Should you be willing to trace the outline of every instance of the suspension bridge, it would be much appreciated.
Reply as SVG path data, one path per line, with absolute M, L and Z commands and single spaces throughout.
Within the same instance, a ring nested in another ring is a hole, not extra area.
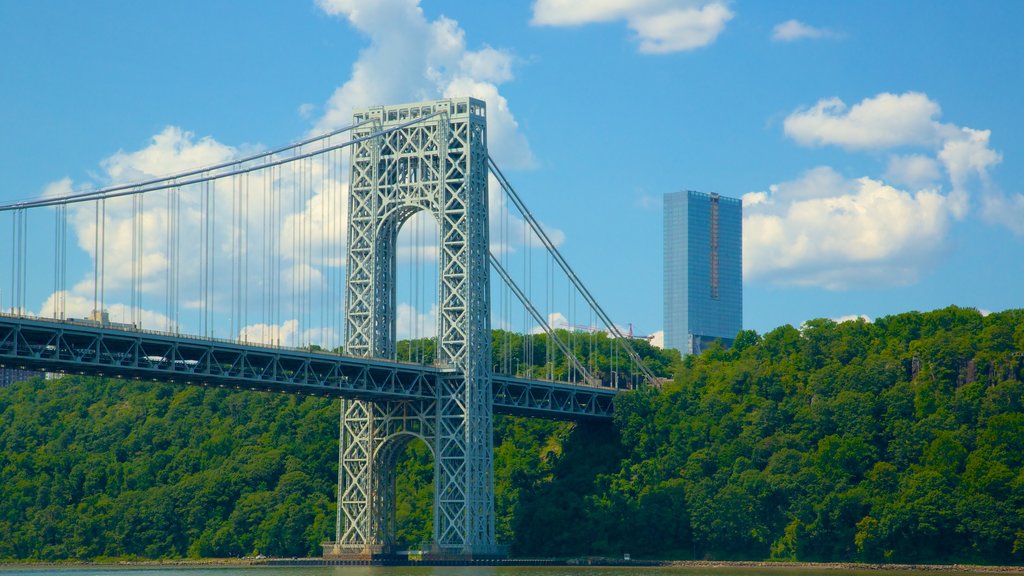
M 395 467 L 404 449 L 414 438 L 424 440 L 434 457 L 433 554 L 466 558 L 501 556 L 494 525 L 492 414 L 496 413 L 562 419 L 608 419 L 616 393 L 651 382 L 655 378 L 557 249 L 554 233 L 535 218 L 487 151 L 486 104 L 471 97 L 359 109 L 349 126 L 278 148 L 174 174 L 58 196 L 43 196 L 0 206 L 10 237 L 8 298 L 0 300 L 0 366 L 195 385 L 341 398 L 336 539 L 323 545 L 325 557 L 369 557 L 395 553 Z

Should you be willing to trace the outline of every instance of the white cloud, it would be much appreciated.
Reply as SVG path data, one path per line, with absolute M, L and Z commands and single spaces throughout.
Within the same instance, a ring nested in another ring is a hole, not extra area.
M 990 147 L 991 132 L 942 122 L 940 105 L 923 93 L 909 92 L 901 94 L 882 93 L 849 107 L 839 98 L 823 99 L 813 106 L 796 110 L 784 121 L 785 134 L 804 146 L 836 146 L 853 151 L 879 151 L 917 147 L 917 153 L 890 155 L 885 176 L 888 182 L 922 193 L 928 191 L 942 195 L 947 213 L 958 220 L 966 217 L 974 203 L 981 205 L 981 216 L 990 222 L 1005 226 L 1016 233 L 1024 233 L 1024 195 L 1005 193 L 992 183 L 990 171 L 1002 161 L 1002 155 Z M 767 197 L 752 195 L 744 201 L 751 207 L 770 201 Z M 942 180 L 944 171 L 948 184 Z
M 196 139 L 194 134 L 173 126 L 168 126 L 152 137 L 150 145 L 133 152 L 125 152 L 121 149 L 100 163 L 103 168 L 111 184 L 123 184 L 182 172 L 199 167 L 223 162 L 236 155 L 237 149 L 220 143 L 208 136 Z
M 513 58 L 509 52 L 486 47 L 478 51 L 472 52 L 465 52 L 460 63 L 460 70 L 467 78 L 474 78 L 480 81 L 493 82 L 498 84 L 506 82 L 513 78 L 512 69 Z
M 990 130 L 976 130 L 969 128 L 961 128 L 957 137 L 946 140 L 938 154 L 948 173 L 954 189 L 963 188 L 972 176 L 976 176 L 988 184 L 988 169 L 1002 161 L 1002 155 L 989 148 Z
M 868 316 L 863 314 L 858 315 L 854 314 L 855 315 L 846 315 L 833 319 L 836 323 L 853 322 L 857 322 L 862 321 L 867 323 L 871 323 L 872 319 Z
M 191 133 L 169 125 L 153 137 L 149 145 L 132 152 L 119 151 L 100 162 L 103 172 L 100 177 L 104 185 L 117 185 L 145 180 L 206 165 L 221 163 L 236 154 L 236 150 L 207 137 L 198 139 Z M 94 261 L 101 255 L 106 258 L 104 279 L 108 288 L 114 291 L 127 288 L 132 278 L 134 205 L 131 196 L 106 200 L 103 212 L 97 213 L 97 203 L 74 204 L 69 210 L 69 220 L 80 248 Z M 168 230 L 172 223 L 167 191 L 145 195 L 141 214 L 142 252 L 136 256 L 141 264 L 138 280 L 144 293 L 166 290 L 165 274 L 170 257 L 168 250 Z M 183 193 L 181 197 L 181 216 L 178 229 L 180 238 L 187 240 L 200 238 L 200 215 L 198 195 Z M 224 243 L 231 235 L 230 226 L 218 229 L 220 235 L 214 243 Z M 97 247 L 97 216 L 101 221 L 105 242 Z M 87 284 L 79 284 L 74 290 L 92 292 L 91 274 Z M 196 266 L 185 266 L 185 282 L 190 282 Z M 71 188 L 70 182 L 60 181 L 61 188 Z
M 936 146 L 957 129 L 953 126 L 941 124 L 934 119 L 942 113 L 939 105 L 921 93 L 910 92 L 900 95 L 885 93 L 864 100 L 850 108 L 839 98 L 822 99 L 812 107 L 797 110 L 786 118 L 784 124 L 785 134 L 805 146 L 835 145 L 852 150 L 881 149 L 907 145 Z
M 297 178 L 288 165 L 275 172 L 259 171 L 237 180 L 221 179 L 209 188 L 217 204 L 211 208 L 217 218 L 212 237 L 201 247 L 205 209 L 198 186 L 180 189 L 180 212 L 168 209 L 167 193 L 146 194 L 138 217 L 130 197 L 106 202 L 105 249 L 98 255 L 95 205 L 85 204 L 69 209 L 69 221 L 78 246 L 94 263 L 101 254 L 105 259 L 105 302 L 128 301 L 133 277 L 143 298 L 143 307 L 162 309 L 169 288 L 167 275 L 172 253 L 168 234 L 177 213 L 179 320 L 195 333 L 204 307 L 213 311 L 215 325 L 205 330 L 216 336 L 239 334 L 260 341 L 270 338 L 304 344 L 308 338 L 339 338 L 338 334 L 314 335 L 306 324 L 319 316 L 308 307 L 298 310 L 291 296 L 301 290 L 333 290 L 342 298 L 347 216 L 347 169 L 326 171 L 320 162 L 309 162 Z M 490 152 L 505 166 L 530 166 L 534 161 L 530 148 L 497 85 L 512 79 L 514 59 L 510 53 L 488 46 L 469 51 L 459 23 L 444 17 L 428 21 L 416 0 L 323 0 L 318 3 L 325 12 L 343 17 L 370 39 L 352 68 L 351 77 L 334 92 L 317 124 L 318 131 L 350 123 L 352 108 L 381 103 L 469 95 L 487 99 Z M 241 155 L 241 149 L 169 125 L 139 150 L 119 151 L 103 160 L 96 180 L 103 186 L 134 182 L 219 163 Z M 512 231 L 504 235 L 505 250 L 540 246 L 536 238 L 522 232 L 522 219 L 511 217 L 505 221 Z M 91 302 L 94 289 L 91 262 L 76 269 L 89 271 L 71 280 L 71 294 Z M 202 290 L 203 254 L 212 255 L 215 274 L 207 296 Z M 231 197 L 244 186 L 248 194 L 247 216 L 237 220 Z M 44 193 L 49 196 L 66 195 L 80 187 L 66 179 L 52 183 Z M 491 183 L 491 222 L 499 216 L 506 199 Z M 137 269 L 132 266 L 136 221 L 141 223 L 143 241 Z M 245 259 L 242 276 L 232 283 L 233 263 Z M 565 239 L 561 230 L 545 228 L 557 245 Z M 317 108 L 305 103 L 297 108 L 300 114 L 312 114 Z M 436 231 L 432 250 L 428 246 L 424 257 L 436 259 Z M 247 299 L 247 312 L 237 312 L 237 299 Z M 161 324 L 145 327 L 164 330 L 171 321 L 162 316 Z M 407 257 L 412 247 L 401 245 L 399 258 Z M 309 258 L 296 257 L 304 249 Z
M 292 345 L 298 330 L 298 321 L 294 319 L 284 321 L 281 325 L 274 325 L 259 323 L 248 325 L 241 329 L 239 335 L 240 340 L 250 343 L 277 346 Z
M 894 184 L 905 186 L 916 189 L 935 187 L 942 176 L 941 169 L 938 162 L 933 158 L 919 154 L 912 154 L 908 155 L 894 155 L 890 157 L 885 179 Z
M 786 42 L 792 42 L 805 39 L 832 39 L 839 38 L 843 35 L 835 31 L 825 28 L 820 28 L 814 27 L 794 19 L 777 24 L 773 29 L 772 36 L 773 41 Z
M 630 24 L 639 36 L 639 52 L 651 54 L 664 54 L 696 49 L 711 44 L 724 29 L 726 24 L 733 16 L 732 12 L 722 4 L 713 3 L 698 9 L 679 9 L 649 16 L 638 16 L 630 20 Z
M 47 185 L 41 195 L 44 198 L 51 198 L 68 196 L 74 192 L 72 185 L 72 180 L 68 177 L 51 183 Z
M 1005 226 L 1017 235 L 1024 236 L 1024 194 L 1009 194 L 998 191 L 993 191 L 982 197 L 982 215 L 989 221 Z
M 434 337 L 437 332 L 437 315 L 438 309 L 436 304 L 432 304 L 428 312 L 420 312 L 414 307 L 406 303 L 399 303 L 397 308 L 396 329 L 398 339 L 408 339 Z
M 241 328 L 237 337 L 239 341 L 252 344 L 272 346 L 304 347 L 314 345 L 328 350 L 338 345 L 340 336 L 332 327 L 318 327 L 300 330 L 299 320 L 289 319 L 278 325 L 259 323 L 251 324 Z
M 547 315 L 547 328 L 567 330 L 573 327 L 566 316 L 560 312 L 552 312 Z M 529 331 L 530 334 L 541 334 L 546 332 L 545 327 L 540 325 L 534 325 Z
M 575 26 L 595 23 L 625 20 L 629 28 L 635 33 L 639 52 L 651 54 L 661 54 L 692 50 L 706 46 L 714 42 L 734 15 L 725 2 L 700 0 L 597 0 L 584 2 L 577 0 L 538 0 L 534 3 L 532 24 L 552 26 Z
M 340 300 L 346 236 L 346 185 L 338 180 L 341 172 L 317 161 L 273 171 L 257 171 L 238 178 L 223 178 L 208 186 L 210 205 L 203 203 L 204 188 L 197 185 L 178 187 L 176 207 L 169 207 L 167 191 L 145 193 L 136 206 L 132 197 L 110 198 L 100 212 L 96 203 L 70 205 L 68 211 L 69 233 L 88 259 L 88 265 L 70 255 L 68 304 L 73 302 L 80 317 L 90 313 L 97 290 L 94 273 L 96 259 L 103 261 L 102 305 L 111 310 L 111 319 L 132 317 L 115 302 L 130 302 L 133 281 L 141 301 L 137 313 L 143 328 L 168 331 L 176 321 L 184 333 L 224 337 L 252 333 L 257 341 L 284 333 L 293 340 L 281 343 L 298 346 L 324 334 L 310 334 L 322 317 L 319 307 L 332 293 Z M 135 151 L 119 151 L 101 162 L 102 171 L 95 177 L 103 186 L 122 184 L 221 163 L 239 155 L 239 149 L 169 126 L 154 136 L 149 144 Z M 75 188 L 68 178 L 49 185 L 44 195 L 66 195 Z M 168 293 L 177 292 L 176 310 L 167 310 Z M 97 217 L 103 220 L 102 237 L 97 236 Z M 273 330 L 266 321 L 272 318 L 283 325 Z M 293 294 L 308 294 L 301 306 Z M 288 328 L 287 319 L 297 317 L 295 329 Z M 169 275 L 175 251 L 178 255 L 173 273 Z M 52 304 L 57 295 L 50 295 L 45 309 Z M 204 263 L 213 273 L 204 277 Z M 337 340 L 322 341 L 326 345 L 337 345 Z
M 826 166 L 820 166 L 806 171 L 799 179 L 775 185 L 769 188 L 770 196 L 765 198 L 764 203 L 769 203 L 768 197 L 772 205 L 780 204 L 784 206 L 791 202 L 855 194 L 858 187 L 857 183 L 847 179 L 830 167 Z
M 277 172 L 257 171 L 241 179 L 224 178 L 210 186 L 211 204 L 206 211 L 199 185 L 179 188 L 180 211 L 168 209 L 168 192 L 146 193 L 138 215 L 131 196 L 106 201 L 103 249 L 97 250 L 97 204 L 74 204 L 68 210 L 71 239 L 88 257 L 88 264 L 77 266 L 69 278 L 71 289 L 65 299 L 68 313 L 84 317 L 93 309 L 94 263 L 100 255 L 104 259 L 102 304 L 116 317 L 130 318 L 132 313 L 111 302 L 129 302 L 133 280 L 143 301 L 137 314 L 145 329 L 174 330 L 166 305 L 173 248 L 178 250 L 177 283 L 178 303 L 176 320 L 184 333 L 238 336 L 251 341 L 295 346 L 316 343 L 330 348 L 339 345 L 340 334 L 316 326 L 324 316 L 318 307 L 332 294 L 337 304 L 343 296 L 347 213 L 347 184 L 339 180 L 343 173 L 315 161 L 296 166 L 286 165 Z M 120 151 L 101 162 L 103 170 L 97 177 L 104 186 L 151 178 L 171 170 L 181 171 L 222 162 L 238 154 L 237 149 L 170 126 L 154 136 L 148 145 L 136 151 Z M 437 261 L 437 230 L 428 214 L 416 214 L 411 230 L 421 226 L 428 245 L 419 247 L 407 233 L 400 237 L 398 256 L 401 263 L 409 260 L 414 249 L 422 261 Z M 522 234 L 522 221 L 517 216 L 500 220 L 513 231 L 504 235 L 508 251 L 528 243 L 532 249 L 540 244 L 535 237 Z M 76 187 L 66 178 L 47 186 L 44 195 L 68 195 Z M 492 182 L 492 221 L 496 221 L 506 199 Z M 203 288 L 204 254 L 210 254 L 214 274 L 207 291 Z M 234 206 L 235 195 L 249 197 L 244 219 Z M 44 315 L 50 315 L 57 295 L 51 295 L 43 307 Z M 213 213 L 212 238 L 200 242 Z M 547 229 L 554 242 L 559 243 L 565 238 L 559 230 Z M 142 230 L 141 251 L 135 255 L 136 230 Z M 177 234 L 168 234 L 178 213 Z M 434 320 L 425 320 L 432 335 Z M 239 300 L 247 301 L 242 311 L 238 308 Z M 303 300 L 292 298 L 297 294 L 307 294 Z
M 742 195 L 741 198 L 742 205 L 745 209 L 759 205 L 769 205 L 773 203 L 771 197 L 768 192 L 760 191 L 749 192 Z
M 36 315 L 41 317 L 60 318 L 63 311 L 63 318 L 89 319 L 98 307 L 92 298 L 66 291 L 59 291 L 47 297 Z M 142 328 L 164 330 L 170 323 L 165 315 L 149 310 L 136 310 L 134 316 L 129 305 L 107 302 L 103 308 L 108 314 L 109 321 L 114 323 L 129 324 L 133 322 Z
M 744 203 L 744 279 L 765 279 L 775 283 L 824 287 L 828 289 L 908 284 L 916 280 L 941 250 L 951 217 L 951 206 L 947 198 L 932 190 L 905 192 L 866 177 L 854 181 L 846 180 L 827 167 L 819 167 L 804 174 L 803 178 L 772 187 L 768 193 L 761 193 L 765 200 L 756 204 Z M 807 193 L 809 183 L 827 183 L 814 194 Z
M 664 349 L 664 330 L 660 330 L 652 333 L 650 341 L 651 345 L 658 348 Z
M 511 167 L 530 167 L 536 162 L 526 140 L 518 128 L 518 124 L 497 86 L 512 79 L 513 58 L 509 53 L 487 46 L 475 51 L 466 47 L 465 32 L 456 21 L 442 16 L 428 21 L 417 0 L 317 0 L 319 7 L 328 14 L 346 18 L 351 25 L 368 36 L 370 41 L 352 67 L 351 78 L 337 89 L 326 104 L 324 114 L 316 124 L 314 132 L 322 132 L 351 123 L 353 109 L 369 106 L 459 96 L 476 97 L 487 101 L 489 151 L 501 165 Z

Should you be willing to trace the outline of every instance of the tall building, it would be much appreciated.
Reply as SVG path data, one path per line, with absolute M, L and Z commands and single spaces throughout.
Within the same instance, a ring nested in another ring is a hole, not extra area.
M 742 327 L 742 205 L 739 199 L 691 191 L 665 194 L 664 211 L 664 315 L 665 347 L 678 349 L 684 354 L 698 354 L 712 342 L 719 339 L 728 348 Z

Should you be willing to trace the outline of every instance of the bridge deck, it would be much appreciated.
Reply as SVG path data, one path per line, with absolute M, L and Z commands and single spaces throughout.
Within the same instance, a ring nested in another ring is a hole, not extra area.
M 454 369 L 434 366 L 195 337 L 89 323 L 0 315 L 0 366 L 193 385 L 367 400 L 413 400 L 434 398 L 440 379 L 461 377 Z M 571 384 L 493 374 L 493 410 L 498 413 L 571 420 L 610 417 L 616 389 Z

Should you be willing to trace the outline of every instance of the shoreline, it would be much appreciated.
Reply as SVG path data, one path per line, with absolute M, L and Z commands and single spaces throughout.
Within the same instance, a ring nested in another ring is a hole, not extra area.
M 872 571 L 952 572 L 979 573 L 1024 574 L 1024 566 L 988 565 L 956 564 L 914 564 L 838 562 L 823 563 L 819 562 L 754 561 L 734 561 L 691 560 L 687 561 L 663 561 L 662 566 L 686 568 L 741 568 L 774 569 L 831 570 Z
M 858 571 L 1012 574 L 1024 574 L 1024 566 L 953 564 L 902 564 L 886 563 L 878 564 L 847 562 L 824 563 L 814 562 L 734 561 L 698 560 L 642 560 L 626 561 L 604 557 L 582 557 L 556 561 L 558 565 L 568 567 L 613 567 L 707 569 L 796 570 L 835 570 Z M 280 567 L 294 562 L 305 566 L 316 565 L 320 558 L 205 558 L 198 559 L 82 561 L 78 560 L 45 562 L 31 561 L 0 561 L 0 571 L 18 568 L 137 568 L 185 567 Z M 511 566 L 528 559 L 511 559 Z

